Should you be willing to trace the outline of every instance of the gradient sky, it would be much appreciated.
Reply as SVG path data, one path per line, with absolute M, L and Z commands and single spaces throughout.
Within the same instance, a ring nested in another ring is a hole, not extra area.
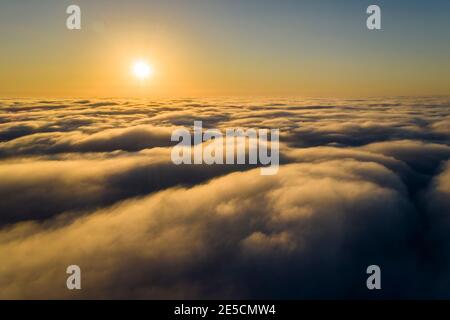
M 350 0 L 346 1 L 288 0 L 222 0 L 132 0 L 128 1 L 108 0 L 71 1 L 51 0 L 0 0 L 0 96 L 65 96 L 69 97 L 100 96 L 161 96 L 254 95 L 349 96 L 450 94 L 450 0 L 414 1 Z M 137 58 L 144 58 L 153 64 L 156 74 L 144 84 L 133 78 L 130 72 L 131 65 Z M 366 29 L 366 7 L 372 3 L 382 7 L 382 31 L 370 31 Z M 70 31 L 66 29 L 66 7 L 71 4 L 79 4 L 82 10 L 82 31 Z

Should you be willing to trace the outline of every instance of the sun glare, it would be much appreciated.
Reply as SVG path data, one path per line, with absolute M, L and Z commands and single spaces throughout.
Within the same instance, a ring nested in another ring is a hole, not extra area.
M 136 77 L 143 80 L 149 77 L 153 74 L 153 68 L 147 63 L 145 61 L 139 60 L 134 63 L 133 66 L 132 70 L 135 77 Z

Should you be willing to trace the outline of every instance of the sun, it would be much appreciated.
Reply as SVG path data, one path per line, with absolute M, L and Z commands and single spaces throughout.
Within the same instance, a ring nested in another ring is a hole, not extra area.
M 153 74 L 153 70 L 152 66 L 145 61 L 141 60 L 139 60 L 133 63 L 132 71 L 135 77 L 142 80 L 146 79 L 152 75 Z

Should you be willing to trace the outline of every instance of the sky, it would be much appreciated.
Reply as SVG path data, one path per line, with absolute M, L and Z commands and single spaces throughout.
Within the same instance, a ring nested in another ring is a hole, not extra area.
M 264 0 L 231 1 L 202 0 L 130 1 L 104 0 L 88 1 L 26 0 L 20 1 L 0 0 L 0 97 L 68 97 L 239 96 L 310 96 L 333 97 L 412 95 L 448 95 L 450 86 L 450 1 L 439 0 L 425 1 L 392 1 L 370 0 L 327 1 L 295 0 L 268 1 Z M 136 59 L 145 59 L 156 70 L 153 76 L 145 81 L 136 80 L 129 70 Z M 82 30 L 70 32 L 66 27 L 66 7 L 72 4 L 80 5 L 82 14 Z M 382 12 L 382 31 L 371 31 L 366 28 L 366 8 L 371 4 L 380 5 Z

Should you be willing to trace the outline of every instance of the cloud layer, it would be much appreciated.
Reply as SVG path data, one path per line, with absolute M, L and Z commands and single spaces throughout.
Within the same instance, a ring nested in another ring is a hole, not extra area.
M 450 201 L 450 101 L 442 98 L 398 99 L 380 100 L 271 99 L 260 100 L 229 99 L 189 100 L 60 100 L 54 101 L 0 100 L 0 298 L 346 298 L 448 298 L 450 290 Z M 182 125 L 192 128 L 194 120 L 202 120 L 204 128 L 280 128 L 281 168 L 276 176 L 261 176 L 259 169 L 243 166 L 213 165 L 174 166 L 170 161 L 171 132 Z M 82 290 L 74 292 L 65 288 L 66 266 L 78 264 L 82 270 Z M 367 265 L 378 264 L 382 271 L 382 291 L 368 291 L 365 285 Z

